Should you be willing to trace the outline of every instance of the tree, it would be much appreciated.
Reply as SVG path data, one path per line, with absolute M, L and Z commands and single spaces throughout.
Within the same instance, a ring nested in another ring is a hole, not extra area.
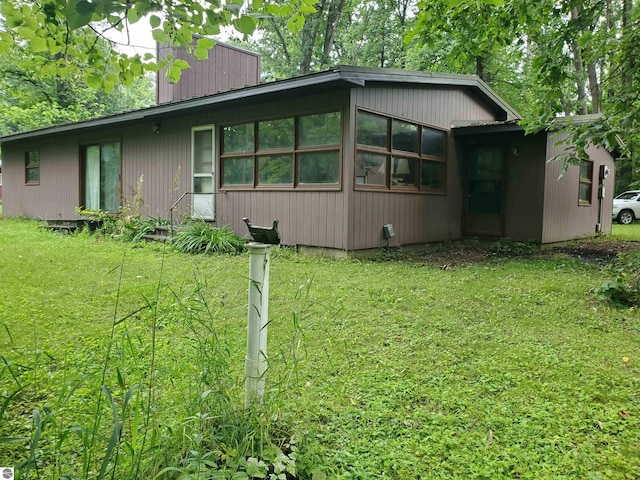
M 627 183 L 640 180 L 636 159 L 639 143 L 640 100 L 637 87 L 640 73 L 635 51 L 639 40 L 640 10 L 632 0 L 558 0 L 486 2 L 482 5 L 469 1 L 452 6 L 445 0 L 424 1 L 418 4 L 419 12 L 412 35 L 431 51 L 425 59 L 436 59 L 450 71 L 463 71 L 476 73 L 518 108 L 525 119 L 524 125 L 531 131 L 552 127 L 557 115 L 594 114 L 603 113 L 602 117 L 592 123 L 570 126 L 576 149 L 567 160 L 576 161 L 586 156 L 585 147 L 590 143 L 601 144 L 612 150 L 622 146 L 618 139 L 624 139 L 623 149 L 632 160 L 634 176 Z M 506 76 L 500 71 L 504 65 L 512 65 Z M 519 85 L 518 89 L 507 88 L 510 82 Z M 442 52 L 441 56 L 434 56 L 434 52 Z M 423 68 L 429 69 L 430 65 L 423 64 Z
M 35 55 L 27 45 L 12 45 L 10 49 L 0 55 L 0 89 L 3 93 L 0 102 L 3 114 L 0 120 L 0 135 L 4 135 L 55 124 L 80 120 L 148 106 L 154 102 L 154 79 L 148 75 L 134 80 L 129 86 L 117 85 L 109 95 L 103 91 L 87 89 L 78 74 L 69 74 L 64 79 L 53 77 L 42 77 L 29 68 Z
M 299 31 L 304 25 L 304 16 L 314 12 L 314 5 L 318 0 L 183 0 L 138 0 L 122 2 L 115 0 L 52 0 L 41 2 L 22 0 L 0 0 L 0 13 L 5 21 L 0 30 L 0 53 L 6 53 L 14 45 L 29 45 L 34 55 L 31 60 L 32 67 L 44 76 L 66 78 L 70 75 L 80 75 L 83 81 L 91 87 L 109 92 L 118 84 L 130 85 L 135 78 L 143 77 L 146 72 L 166 68 L 166 74 L 173 81 L 179 80 L 181 71 L 190 66 L 183 60 L 172 58 L 156 62 L 151 54 L 130 56 L 118 52 L 115 45 L 104 37 L 109 30 L 128 31 L 130 25 L 143 20 L 148 21 L 155 41 L 180 46 L 190 46 L 194 34 L 206 36 L 219 34 L 222 27 L 231 26 L 242 34 L 252 34 L 261 20 L 274 16 L 286 18 L 286 26 L 293 31 Z M 209 38 L 199 38 L 193 52 L 196 58 L 204 59 L 215 43 Z
M 252 46 L 260 52 L 263 58 L 263 66 L 269 78 L 283 78 L 323 70 L 340 63 L 371 66 L 404 68 L 408 47 L 403 40 L 407 29 L 412 25 L 415 0 L 320 0 L 316 5 L 316 12 L 307 16 L 307 20 L 303 28 L 298 32 L 287 31 L 284 19 L 274 18 L 270 19 L 260 37 L 252 42 Z

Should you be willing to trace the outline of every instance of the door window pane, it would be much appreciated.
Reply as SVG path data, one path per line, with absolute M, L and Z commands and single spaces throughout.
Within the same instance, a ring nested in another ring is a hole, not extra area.
M 331 113 L 306 116 L 300 117 L 299 122 L 299 146 L 304 147 L 308 146 L 329 145 L 336 145 L 340 143 L 340 115 L 337 111 Z
M 239 158 L 226 158 L 223 162 L 223 185 L 252 185 L 254 180 L 253 163 L 253 157 L 241 157 Z
M 194 189 L 193 193 L 198 194 L 213 194 L 213 178 L 210 176 L 205 176 L 203 177 L 194 177 L 193 181 Z
M 337 184 L 339 180 L 340 165 L 339 156 L 339 151 L 331 151 L 329 152 L 323 152 L 303 153 L 299 155 L 299 182 L 303 184 Z
M 272 120 L 259 122 L 258 127 L 259 150 L 270 149 L 276 149 L 293 148 L 294 144 L 294 118 L 288 118 L 286 119 Z
M 85 151 L 84 165 L 85 173 L 84 206 L 88 209 L 99 209 L 109 212 L 118 212 L 120 205 L 120 143 L 86 146 Z
M 86 148 L 85 169 L 85 208 L 97 210 L 100 209 L 100 146 L 91 146 Z
M 278 155 L 262 156 L 258 157 L 259 180 L 259 184 L 293 184 L 293 160 L 292 155 L 287 154 L 285 155 Z
M 120 206 L 120 144 L 108 144 L 102 146 L 100 171 L 101 195 L 101 209 L 111 212 L 117 212 Z
M 194 131 L 193 138 L 194 174 L 205 173 L 212 173 L 213 169 L 213 130 L 211 129 Z
M 362 152 L 358 152 L 355 169 L 356 173 L 356 184 L 377 185 L 386 185 L 386 169 L 387 157 L 386 155 L 374 154 Z

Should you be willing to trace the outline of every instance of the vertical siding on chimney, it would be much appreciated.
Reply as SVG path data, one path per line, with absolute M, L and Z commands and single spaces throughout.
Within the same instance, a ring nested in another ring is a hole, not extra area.
M 163 59 L 170 55 L 187 61 L 191 68 L 183 70 L 181 80 L 176 84 L 169 83 L 164 71 L 158 73 L 157 82 L 157 104 L 173 102 L 204 96 L 258 84 L 260 79 L 260 57 L 256 54 L 245 50 L 221 43 L 217 43 L 213 49 L 209 51 L 209 58 L 205 60 L 198 60 L 184 49 L 173 48 L 165 46 L 158 47 L 158 56 Z

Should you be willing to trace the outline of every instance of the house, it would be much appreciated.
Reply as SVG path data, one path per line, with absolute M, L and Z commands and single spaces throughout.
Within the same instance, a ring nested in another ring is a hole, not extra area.
M 270 83 L 259 84 L 259 59 L 249 52 L 219 44 L 212 61 L 175 86 L 159 81 L 157 106 L 113 116 L 39 129 L 0 138 L 4 164 L 4 215 L 56 220 L 76 218 L 76 206 L 115 211 L 125 202 L 131 202 L 139 179 L 143 178 L 142 196 L 148 216 L 168 218 L 173 215 L 186 215 L 229 226 L 242 235 L 247 233 L 242 217 L 249 217 L 254 224 L 267 225 L 279 218 L 282 243 L 304 249 L 322 249 L 338 255 L 385 246 L 411 245 L 465 238 L 501 238 L 548 243 L 611 232 L 614 158 L 603 148 L 590 147 L 590 160 L 572 166 L 562 175 L 562 164 L 548 160 L 567 147 L 558 145 L 558 133 L 543 132 L 527 136 L 517 122 L 518 114 L 475 75 L 452 75 L 347 66 Z M 245 65 L 240 82 L 211 78 L 241 65 Z M 219 64 L 223 54 L 230 54 L 226 64 Z M 168 91 L 186 88 L 197 93 Z M 204 75 L 210 75 L 209 81 L 197 82 Z M 206 89 L 215 84 L 215 93 Z

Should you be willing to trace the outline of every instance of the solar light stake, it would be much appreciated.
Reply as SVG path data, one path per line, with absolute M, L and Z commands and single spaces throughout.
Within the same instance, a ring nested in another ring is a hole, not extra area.
M 245 363 L 245 407 L 262 402 L 265 386 L 264 376 L 267 368 L 267 337 L 269 282 L 269 270 L 271 245 L 259 243 L 247 243 L 250 256 L 249 278 L 247 352 Z

